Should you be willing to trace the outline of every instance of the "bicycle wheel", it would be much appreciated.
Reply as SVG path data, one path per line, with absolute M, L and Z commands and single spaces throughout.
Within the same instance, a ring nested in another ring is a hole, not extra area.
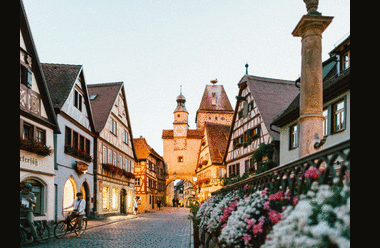
M 66 234 L 67 230 L 67 225 L 66 221 L 62 220 L 63 221 L 59 221 L 56 225 L 54 231 L 54 236 L 58 239 L 62 238 Z
M 82 235 L 85 231 L 87 226 L 87 219 L 84 218 L 82 221 L 82 228 L 80 231 L 78 225 L 79 223 L 78 222 L 75 224 L 74 231 L 76 234 L 76 235 L 80 235 L 78 234 Z
M 46 241 L 49 239 L 50 235 L 50 229 L 46 222 L 47 221 L 44 221 L 40 228 L 37 231 L 37 233 L 41 240 Z
M 25 232 L 21 227 L 20 229 L 20 245 L 22 245 L 25 241 L 26 237 L 26 233 Z

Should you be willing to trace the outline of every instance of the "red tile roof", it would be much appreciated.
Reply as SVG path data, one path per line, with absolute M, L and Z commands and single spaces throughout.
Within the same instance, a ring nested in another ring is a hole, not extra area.
M 207 135 L 208 146 L 209 152 L 211 159 L 212 164 L 222 164 L 223 158 L 225 154 L 227 146 L 229 132 L 231 127 L 230 125 L 226 125 L 211 123 L 207 123 L 206 121 L 205 126 L 205 128 Z
M 201 139 L 203 136 L 202 130 L 200 129 L 189 129 L 187 135 L 187 139 Z M 171 130 L 164 129 L 162 132 L 162 139 L 173 139 L 174 137 L 172 128 Z
M 139 160 L 143 159 L 147 159 L 148 156 L 151 155 L 156 157 L 157 159 L 162 160 L 164 160 L 163 159 L 153 148 L 149 146 L 145 138 L 143 137 L 139 137 L 141 138 L 135 138 L 133 139 L 135 147 L 137 157 Z
M 247 81 L 247 86 L 255 101 L 257 105 L 266 127 L 269 133 L 274 140 L 279 140 L 279 134 L 270 129 L 270 125 L 274 118 L 280 113 L 284 111 L 299 93 L 299 89 L 295 85 L 294 81 L 275 79 L 260 77 L 256 76 L 246 75 L 240 81 L 239 85 Z
M 96 131 L 100 133 L 103 129 L 111 112 L 112 108 L 120 90 L 124 82 L 116 82 L 112 83 L 88 84 L 87 86 L 90 99 L 92 95 L 97 95 L 91 102 L 94 120 L 95 127 Z
M 223 85 L 206 85 L 204 93 L 199 107 L 197 112 L 208 111 L 225 111 L 233 113 L 233 109 L 231 105 L 227 95 L 224 89 Z M 212 105 L 213 92 L 215 95 L 216 93 L 216 104 Z

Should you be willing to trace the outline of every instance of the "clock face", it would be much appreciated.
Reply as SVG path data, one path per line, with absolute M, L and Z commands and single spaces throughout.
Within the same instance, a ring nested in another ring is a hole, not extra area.
M 186 136 L 186 130 L 185 126 L 181 125 L 180 126 L 176 126 L 174 130 L 174 135 L 177 136 Z

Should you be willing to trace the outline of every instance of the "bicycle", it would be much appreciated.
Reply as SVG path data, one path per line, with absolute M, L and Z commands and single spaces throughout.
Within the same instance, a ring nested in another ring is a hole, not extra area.
M 30 241 L 31 244 L 34 240 L 34 238 L 31 232 L 30 227 L 27 222 L 26 217 L 20 217 L 20 245 L 24 244 L 26 241 Z M 37 234 L 41 241 L 46 241 L 49 239 L 50 235 L 50 229 L 48 225 L 46 220 L 36 220 L 38 221 L 34 221 L 34 226 L 35 224 Z
M 62 238 L 64 236 L 69 232 L 70 233 L 74 232 L 78 237 L 79 233 L 81 236 L 85 231 L 87 227 L 87 217 L 83 215 L 82 224 L 82 229 L 79 229 L 79 220 L 80 216 L 76 217 L 70 221 L 69 219 L 70 213 L 69 216 L 67 216 L 66 220 L 62 220 L 57 223 L 54 230 L 54 236 L 58 239 Z

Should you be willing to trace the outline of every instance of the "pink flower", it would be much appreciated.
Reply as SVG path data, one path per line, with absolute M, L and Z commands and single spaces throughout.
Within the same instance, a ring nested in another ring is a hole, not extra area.
M 247 183 L 244 187 L 244 189 L 248 189 L 248 185 Z
M 294 196 L 293 199 L 292 204 L 295 205 L 298 203 L 299 199 L 299 197 L 298 196 Z
M 262 198 L 263 197 L 266 196 L 268 189 L 269 188 L 265 188 L 261 193 Z
M 241 238 L 246 242 L 244 243 L 248 243 L 251 239 L 251 236 L 250 235 L 246 233 L 247 234 L 243 234 L 245 235 Z
M 260 216 L 259 222 L 260 224 L 264 224 L 265 220 L 265 218 L 263 215 L 261 218 Z
M 270 208 L 269 203 L 270 205 L 270 201 L 268 201 L 264 203 L 264 208 L 265 210 L 269 210 Z
M 280 220 L 281 220 L 281 214 L 276 212 L 277 211 L 273 210 L 268 213 L 268 216 L 274 225 L 276 223 Z
M 321 173 L 321 171 L 314 167 L 310 167 L 304 174 L 306 178 L 318 179 L 318 178 Z
M 280 200 L 284 200 L 283 192 L 282 190 L 278 192 L 269 196 L 268 199 L 269 201 Z
M 246 221 L 248 224 L 248 230 L 249 228 L 254 226 L 256 221 L 254 220 L 256 219 L 248 220 L 246 217 Z
M 235 196 L 233 199 L 233 201 L 236 201 L 238 198 L 238 196 Z
M 222 229 L 228 224 L 226 223 L 222 225 L 221 229 Z
M 262 225 L 263 224 L 258 223 L 260 224 L 254 225 L 253 224 L 252 231 L 253 233 L 256 238 L 256 234 L 261 233 L 263 232 Z

